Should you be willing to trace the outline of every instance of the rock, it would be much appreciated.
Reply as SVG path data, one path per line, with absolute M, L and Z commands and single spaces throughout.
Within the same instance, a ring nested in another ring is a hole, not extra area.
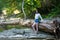
M 10 38 L 19 38 L 17 37 L 21 38 L 24 36 L 22 35 L 17 35 L 19 34 L 12 36 L 7 37 Z
M 20 29 L 12 28 L 13 29 L 6 30 L 2 32 L 0 32 L 0 38 L 45 38 L 50 37 L 48 38 L 53 38 L 53 35 L 47 34 L 43 32 L 39 32 L 39 34 L 34 33 L 32 29 L 28 28 L 24 29 Z M 23 33 L 24 33 L 24 34 L 23 35 Z

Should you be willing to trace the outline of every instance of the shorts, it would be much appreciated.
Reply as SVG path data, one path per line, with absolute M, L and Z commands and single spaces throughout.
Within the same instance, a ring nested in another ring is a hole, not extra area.
M 35 19 L 35 23 L 39 23 L 39 19 Z

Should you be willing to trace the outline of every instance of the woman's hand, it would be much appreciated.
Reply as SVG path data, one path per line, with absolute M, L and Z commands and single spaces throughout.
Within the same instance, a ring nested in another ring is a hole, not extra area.
M 45 20 L 41 19 L 41 23 L 42 22 Z

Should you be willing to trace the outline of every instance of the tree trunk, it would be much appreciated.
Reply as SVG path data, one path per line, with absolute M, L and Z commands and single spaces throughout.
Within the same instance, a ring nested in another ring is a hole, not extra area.
M 26 15 L 24 9 L 24 0 L 22 2 L 22 10 L 24 14 L 24 18 L 26 19 Z

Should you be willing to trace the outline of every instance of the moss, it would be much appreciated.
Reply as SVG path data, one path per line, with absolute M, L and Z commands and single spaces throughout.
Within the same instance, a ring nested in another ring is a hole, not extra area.
M 4 29 L 2 28 L 0 28 L 0 32 L 4 31 Z
M 25 29 L 23 28 L 29 28 L 27 26 L 17 25 L 7 25 L 7 30 L 13 28 L 21 29 L 21 28 Z

